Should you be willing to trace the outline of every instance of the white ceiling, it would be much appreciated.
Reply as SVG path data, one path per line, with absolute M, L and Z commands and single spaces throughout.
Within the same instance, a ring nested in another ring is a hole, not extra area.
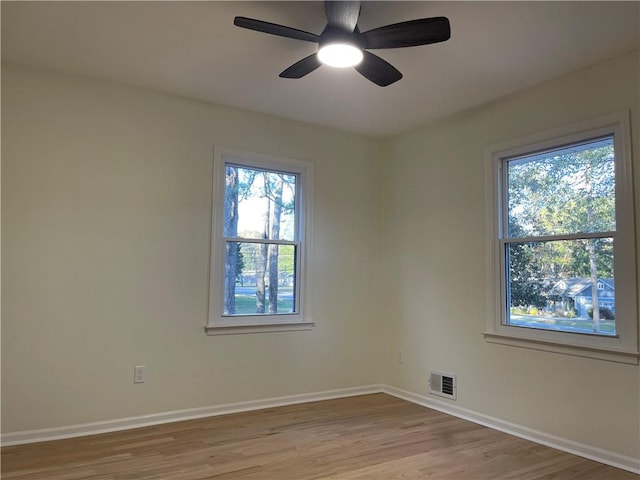
M 404 79 L 384 89 L 371 83 L 354 70 L 322 67 L 301 80 L 279 79 L 278 72 L 315 51 L 317 45 L 234 27 L 233 16 L 247 16 L 320 34 L 325 24 L 323 2 L 16 2 L 2 1 L 2 59 L 119 81 L 164 92 L 371 135 L 392 135 L 435 119 L 488 102 L 505 95 L 639 48 L 640 2 L 363 2 L 359 26 L 361 31 L 396 22 L 434 16 L 448 16 L 453 35 L 448 42 L 418 47 L 374 51 L 404 73 Z

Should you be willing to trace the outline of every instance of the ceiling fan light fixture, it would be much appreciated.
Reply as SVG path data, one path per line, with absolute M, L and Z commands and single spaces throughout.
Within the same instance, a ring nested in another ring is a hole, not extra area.
M 361 2 L 357 0 L 347 1 L 338 1 L 326 0 L 325 5 L 326 26 L 320 35 L 282 25 L 245 17 L 234 17 L 234 24 L 239 27 L 278 36 L 319 44 L 319 49 L 285 69 L 278 75 L 282 78 L 302 78 L 324 65 L 340 68 L 354 67 L 359 74 L 382 88 L 388 86 L 403 78 L 402 73 L 389 63 L 369 51 L 373 49 L 386 49 L 418 46 L 447 41 L 451 35 L 450 23 L 446 17 L 435 17 L 412 20 L 391 24 L 365 31 L 361 31 L 358 25 L 361 6 Z
M 362 49 L 348 43 L 332 43 L 321 45 L 317 54 L 318 58 L 323 64 L 334 67 L 341 68 L 351 67 L 357 65 L 362 62 L 363 56 Z

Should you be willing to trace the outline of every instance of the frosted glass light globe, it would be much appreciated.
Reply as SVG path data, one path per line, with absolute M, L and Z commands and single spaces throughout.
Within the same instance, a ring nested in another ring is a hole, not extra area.
M 324 45 L 320 48 L 317 54 L 318 58 L 322 63 L 333 67 L 344 68 L 357 65 L 363 60 L 363 54 L 362 50 L 352 45 L 343 43 L 331 43 L 333 44 Z

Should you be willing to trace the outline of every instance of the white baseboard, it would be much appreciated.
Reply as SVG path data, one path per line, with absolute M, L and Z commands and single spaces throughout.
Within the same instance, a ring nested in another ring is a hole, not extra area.
M 540 444 L 634 473 L 640 474 L 640 459 L 622 455 L 596 447 L 570 440 L 492 417 L 463 408 L 446 401 L 413 393 L 383 384 L 382 391 L 387 394 L 460 418 Z
M 0 445 L 5 446 L 16 445 L 92 435 L 187 420 L 276 407 L 281 406 L 362 395 L 382 392 L 382 385 L 367 386 L 332 390 L 312 393 L 269 398 L 265 399 L 181 410 L 105 421 L 42 429 L 2 434 L 0 438 Z
M 98 422 L 59 427 L 2 434 L 0 440 L 2 446 L 16 445 L 84 436 L 200 418 L 262 409 L 288 405 L 377 393 L 383 393 L 500 431 L 550 447 L 631 472 L 640 474 L 640 459 L 622 455 L 508 422 L 463 408 L 446 401 L 421 395 L 386 385 L 372 385 L 366 386 L 287 396 L 197 408 Z

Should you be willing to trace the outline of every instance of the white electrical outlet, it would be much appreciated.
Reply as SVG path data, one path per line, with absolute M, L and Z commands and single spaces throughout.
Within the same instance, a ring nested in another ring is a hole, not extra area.
M 398 349 L 398 363 L 403 364 L 404 362 L 404 350 L 402 349 Z
M 145 370 L 146 366 L 135 366 L 134 369 L 134 376 L 133 383 L 135 384 L 144 383 L 145 381 Z

